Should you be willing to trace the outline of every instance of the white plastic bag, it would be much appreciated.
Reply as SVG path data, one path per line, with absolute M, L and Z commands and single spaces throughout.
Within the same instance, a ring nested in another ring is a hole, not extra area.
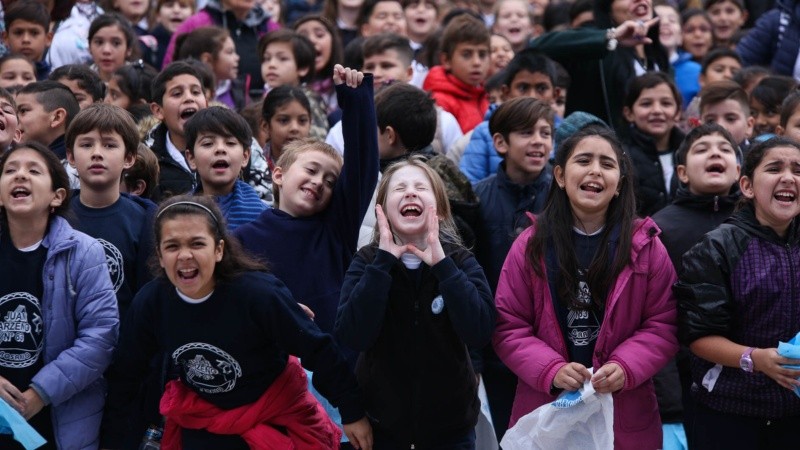
M 597 394 L 589 381 L 587 381 L 579 391 L 562 393 L 556 401 L 542 406 L 521 418 L 504 436 L 500 444 L 504 450 L 550 450 L 554 449 L 613 450 L 614 445 L 613 422 L 613 399 L 611 394 Z

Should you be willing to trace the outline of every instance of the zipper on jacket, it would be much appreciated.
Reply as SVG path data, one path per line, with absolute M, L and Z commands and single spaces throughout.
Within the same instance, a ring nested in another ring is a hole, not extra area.
M 793 264 L 792 255 L 792 251 L 791 253 L 792 248 L 791 244 L 787 242 L 785 245 L 790 272 L 790 274 L 795 274 L 795 269 Z M 790 299 L 795 299 L 795 282 L 792 280 L 797 278 L 795 277 L 790 277 Z M 793 310 L 792 312 L 794 316 L 796 313 L 796 307 L 794 307 L 795 302 L 792 300 Z
M 714 198 L 714 209 L 713 207 L 714 212 L 718 212 L 719 210 L 719 197 L 717 194 Z

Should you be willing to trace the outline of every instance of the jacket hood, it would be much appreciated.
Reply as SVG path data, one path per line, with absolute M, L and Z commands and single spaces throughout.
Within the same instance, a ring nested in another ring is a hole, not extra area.
M 250 10 L 242 21 L 247 27 L 256 27 L 269 20 L 269 16 L 261 7 L 257 2 L 254 7 Z M 224 19 L 226 10 L 223 7 L 220 0 L 208 0 L 205 9 L 219 13 Z M 223 24 L 223 28 L 226 28 Z
M 697 210 L 733 209 L 741 196 L 738 183 L 733 183 L 729 195 L 696 195 L 690 192 L 689 188 L 685 185 L 681 185 L 676 192 L 673 204 Z
M 434 90 L 442 92 L 462 100 L 472 100 L 482 97 L 485 93 L 482 86 L 470 86 L 460 80 L 448 72 L 441 66 L 436 66 L 430 70 L 425 80 L 425 90 L 430 91 Z
M 632 262 L 635 262 L 636 256 L 650 241 L 662 232 L 655 222 L 650 217 L 646 217 L 643 219 L 636 220 L 633 225 L 633 231 L 631 244 Z
M 787 243 L 796 244 L 800 241 L 800 219 L 795 218 L 789 226 L 786 238 L 782 238 L 771 228 L 760 224 L 756 218 L 754 209 L 751 204 L 747 204 L 725 221 L 725 222 L 746 230 L 749 233 L 768 241 L 779 245 L 783 245 Z
M 643 150 L 648 151 L 652 150 L 657 151 L 655 139 L 642 131 L 632 124 L 628 128 L 628 138 L 630 142 L 638 146 Z M 669 146 L 671 150 L 676 151 L 685 137 L 685 134 L 675 125 L 670 133 Z

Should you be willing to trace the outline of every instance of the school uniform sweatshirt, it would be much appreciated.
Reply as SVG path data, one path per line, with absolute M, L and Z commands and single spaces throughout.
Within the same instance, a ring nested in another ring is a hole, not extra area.
M 360 225 L 367 210 L 377 182 L 379 164 L 377 141 L 377 127 L 373 97 L 372 75 L 366 74 L 362 84 L 355 89 L 342 85 L 336 86 L 339 104 L 343 111 L 343 126 L 345 146 L 344 164 L 333 190 L 331 202 L 325 210 L 309 217 L 294 217 L 276 208 L 264 211 L 256 220 L 236 229 L 234 234 L 249 252 L 267 261 L 273 274 L 285 283 L 297 301 L 306 305 L 315 313 L 315 321 L 322 331 L 333 332 L 340 291 L 346 271 L 355 253 Z

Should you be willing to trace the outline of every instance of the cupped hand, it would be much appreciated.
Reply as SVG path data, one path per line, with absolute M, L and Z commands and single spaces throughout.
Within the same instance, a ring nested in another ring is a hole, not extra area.
M 624 370 L 618 364 L 610 361 L 595 372 L 591 379 L 592 384 L 596 392 L 601 393 L 610 393 L 618 391 L 624 386 L 625 378 Z
M 408 251 L 408 246 L 404 245 L 399 245 L 394 241 L 394 236 L 383 211 L 382 207 L 379 203 L 376 207 L 377 226 L 379 227 L 379 249 L 386 251 L 390 253 L 397 258 Z
M 44 406 L 44 402 L 36 391 L 30 388 L 25 391 L 22 394 L 24 401 L 23 409 L 21 413 L 26 420 L 30 420 L 34 416 L 42 410 Z
M 656 17 L 647 21 L 631 20 L 626 21 L 616 28 L 614 37 L 618 40 L 619 44 L 628 47 L 633 47 L 640 44 L 651 44 L 652 40 L 647 36 L 650 28 L 658 22 L 660 18 Z
M 591 374 L 585 366 L 579 363 L 572 362 L 565 365 L 557 372 L 553 382 L 553 386 L 558 389 L 563 389 L 569 391 L 577 391 L 585 382 L 591 378 Z
M 361 72 L 350 68 L 346 68 L 339 64 L 334 65 L 333 77 L 334 85 L 339 85 L 343 83 L 352 88 L 358 87 L 362 82 L 364 78 L 364 74 Z
M 754 349 L 751 355 L 754 365 L 755 370 L 763 373 L 783 387 L 793 391 L 800 383 L 797 378 L 800 377 L 800 370 L 790 369 L 783 367 L 783 365 L 800 365 L 800 360 L 794 359 L 790 359 L 780 356 L 776 348 L 767 348 L 765 349 Z
M 437 214 L 435 206 L 430 206 L 425 210 L 427 224 L 426 241 L 426 247 L 423 251 L 413 244 L 409 244 L 408 249 L 426 264 L 431 267 L 441 261 L 445 256 L 439 237 L 439 218 Z
M 11 382 L 0 376 L 0 396 L 4 401 L 21 414 L 24 412 L 25 399 L 21 391 L 18 390 Z
M 350 443 L 354 448 L 364 450 L 372 450 L 373 446 L 373 439 L 371 426 L 367 418 L 364 417 L 358 421 L 348 424 L 343 424 L 344 431 L 350 442 Z

